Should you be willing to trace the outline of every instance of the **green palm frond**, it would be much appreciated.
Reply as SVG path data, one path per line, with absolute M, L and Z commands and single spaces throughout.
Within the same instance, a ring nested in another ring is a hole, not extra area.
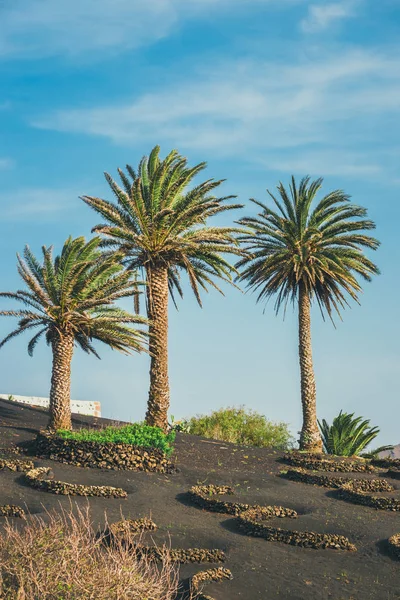
M 315 197 L 322 187 L 322 179 L 311 181 L 309 177 L 304 177 L 298 185 L 293 177 L 288 191 L 280 182 L 277 195 L 268 192 L 275 208 L 253 199 L 253 203 L 260 209 L 257 217 L 244 217 L 238 223 L 247 230 L 239 239 L 244 243 L 247 254 L 235 265 L 240 271 L 239 279 L 247 282 L 248 288 L 257 292 L 257 301 L 268 300 L 275 295 L 275 311 L 297 299 L 300 282 L 311 298 L 315 299 L 322 312 L 326 311 L 331 319 L 335 311 L 339 316 L 351 298 L 357 302 L 361 287 L 359 278 L 370 281 L 372 276 L 379 273 L 377 266 L 365 256 L 364 249 L 373 250 L 378 249 L 379 241 L 364 232 L 375 228 L 374 222 L 366 218 L 366 209 L 350 203 L 350 197 L 340 190 L 331 192 L 317 202 Z
M 146 351 L 148 333 L 139 328 L 148 324 L 147 319 L 138 315 L 130 314 L 113 304 L 120 299 L 138 293 L 138 288 L 141 284 L 135 273 L 126 271 L 120 261 L 121 255 L 108 255 L 101 251 L 101 241 L 98 236 L 86 242 L 83 236 L 74 240 L 70 237 L 66 241 L 59 256 L 53 257 L 52 248 L 42 247 L 43 261 L 39 262 L 27 246 L 23 253 L 23 257 L 18 256 L 18 270 L 28 289 L 15 292 L 1 292 L 0 296 L 23 304 L 26 308 L 19 310 L 0 310 L 0 316 L 15 317 L 19 319 L 17 328 L 0 341 L 0 347 L 25 331 L 40 328 L 35 334 L 28 344 L 28 354 L 32 354 L 39 340 L 44 334 L 49 345 L 56 336 L 65 333 L 73 333 L 76 344 L 86 352 L 99 356 L 92 343 L 96 339 L 119 351 L 126 353 Z
M 365 448 L 377 437 L 380 432 L 379 427 L 369 427 L 370 420 L 360 417 L 354 418 L 354 413 L 350 414 L 341 411 L 338 416 L 334 418 L 330 427 L 324 418 L 321 424 L 318 420 L 324 447 L 325 453 L 341 456 L 355 456 L 360 455 Z M 390 450 L 393 446 L 382 446 L 370 454 L 376 454 L 384 450 Z
M 229 203 L 235 196 L 216 197 L 213 192 L 224 182 L 210 179 L 192 187 L 193 179 L 206 168 L 206 162 L 192 167 L 187 166 L 187 160 L 174 149 L 162 160 L 159 155 L 160 149 L 157 145 L 146 158 L 142 159 L 136 172 L 128 164 L 125 173 L 119 169 L 121 186 L 116 183 L 108 173 L 104 174 L 115 198 L 114 202 L 91 196 L 82 196 L 83 201 L 101 215 L 105 222 L 94 227 L 93 231 L 104 236 L 103 246 L 110 252 L 116 251 L 124 255 L 123 264 L 129 269 L 145 269 L 149 266 L 162 263 L 168 268 L 170 292 L 175 303 L 174 291 L 181 296 L 180 271 L 186 273 L 197 300 L 201 306 L 200 290 L 211 286 L 220 291 L 213 278 L 220 278 L 231 283 L 237 272 L 222 256 L 227 254 L 240 255 L 244 254 L 236 237 L 240 229 L 236 227 L 210 227 L 205 224 L 209 218 L 229 210 L 241 208 L 240 204 Z

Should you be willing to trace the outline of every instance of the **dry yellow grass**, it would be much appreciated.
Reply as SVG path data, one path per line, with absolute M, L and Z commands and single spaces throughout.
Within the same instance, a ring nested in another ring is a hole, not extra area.
M 129 549 L 129 544 L 120 543 L 107 544 L 104 534 L 95 530 L 91 521 L 89 507 L 82 509 L 71 506 L 70 510 L 61 509 L 46 514 L 45 518 L 29 515 L 22 528 L 7 521 L 0 539 L 0 597 L 7 600 L 91 600 L 172 600 L 177 590 L 177 570 L 166 554 L 158 565 L 143 557 L 139 561 Z

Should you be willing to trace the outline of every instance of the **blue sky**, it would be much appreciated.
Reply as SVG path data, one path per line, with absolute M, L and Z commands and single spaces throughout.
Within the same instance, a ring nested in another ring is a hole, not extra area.
M 398 30 L 400 7 L 397 0 L 353 0 L 327 2 L 300 0 L 154 0 L 145 3 L 135 0 L 3 1 L 0 6 L 0 212 L 1 289 L 14 290 L 19 284 L 14 255 L 28 243 L 37 254 L 42 244 L 60 246 L 68 235 L 88 235 L 98 219 L 78 198 L 82 194 L 110 196 L 102 174 L 135 163 L 158 142 L 163 154 L 176 147 L 192 162 L 208 161 L 206 177 L 227 178 L 222 191 L 238 195 L 250 215 L 249 197 L 266 200 L 265 190 L 294 175 L 324 176 L 324 191 L 343 187 L 357 203 L 367 207 L 383 246 L 373 255 L 383 274 L 366 286 L 360 303 L 347 310 L 335 329 L 314 310 L 313 335 L 319 417 L 330 420 L 342 409 L 364 415 L 381 427 L 380 443 L 399 443 L 399 267 L 398 223 L 400 215 L 400 44 Z M 229 405 L 245 404 L 276 420 L 285 420 L 296 433 L 301 425 L 297 347 L 296 315 L 274 316 L 272 305 L 256 305 L 254 296 L 226 288 L 226 298 L 210 292 L 201 311 L 188 291 L 177 312 L 170 307 L 170 366 L 172 414 L 181 417 Z M 77 351 L 73 361 L 72 398 L 100 400 L 105 417 L 140 419 L 145 413 L 149 365 L 145 356 L 124 357 L 100 347 L 102 362 Z M 45 344 L 30 359 L 26 352 L 27 338 L 19 338 L 0 351 L 0 393 L 48 395 L 51 357 Z M 10 330 L 12 321 L 0 320 L 0 337 Z

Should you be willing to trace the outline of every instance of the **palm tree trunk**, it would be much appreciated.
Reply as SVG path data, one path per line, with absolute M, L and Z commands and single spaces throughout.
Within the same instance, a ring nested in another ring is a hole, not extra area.
M 299 290 L 299 351 L 301 382 L 301 396 L 303 412 L 303 423 L 300 438 L 300 449 L 312 452 L 322 452 L 322 442 L 317 423 L 316 400 L 316 387 L 312 356 L 311 333 L 311 305 L 310 298 L 302 283 L 300 283 Z
M 168 372 L 168 297 L 169 293 L 168 284 L 168 271 L 166 265 L 152 265 L 146 268 L 147 278 L 147 293 L 148 315 L 151 322 L 149 329 L 149 350 L 151 358 L 150 367 L 150 385 L 146 418 L 146 424 L 153 426 L 157 426 L 166 431 L 168 427 L 168 412 L 170 401 L 170 394 Z
M 72 429 L 71 419 L 70 390 L 71 364 L 74 347 L 74 336 L 70 334 L 66 334 L 56 338 L 52 341 L 53 358 L 50 397 L 50 414 L 49 427 L 51 430 L 64 429 Z

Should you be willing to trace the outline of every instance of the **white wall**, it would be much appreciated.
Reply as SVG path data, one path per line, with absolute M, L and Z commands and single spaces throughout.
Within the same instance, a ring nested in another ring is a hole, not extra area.
M 101 406 L 100 402 L 84 401 L 79 401 L 71 400 L 71 413 L 101 417 Z M 0 394 L 0 399 L 7 400 L 11 400 L 16 402 L 32 406 L 49 407 L 49 398 L 36 397 L 11 395 L 12 394 Z

